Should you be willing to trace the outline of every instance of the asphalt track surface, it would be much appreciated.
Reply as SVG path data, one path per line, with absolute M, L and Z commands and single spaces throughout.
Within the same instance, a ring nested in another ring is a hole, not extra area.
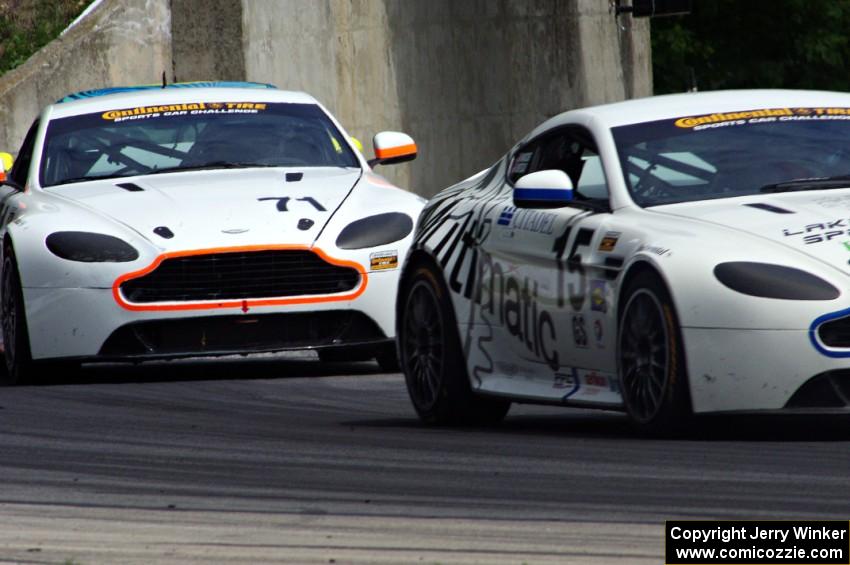
M 332 366 L 304 357 L 89 368 L 77 382 L 0 389 L 0 562 L 5 563 L 362 563 L 663 563 L 663 520 L 681 518 L 850 518 L 850 424 L 845 420 L 765 420 L 718 418 L 703 420 L 690 437 L 672 440 L 637 437 L 620 414 L 515 405 L 503 425 L 487 429 L 424 428 L 415 418 L 400 374 L 381 374 L 372 362 Z

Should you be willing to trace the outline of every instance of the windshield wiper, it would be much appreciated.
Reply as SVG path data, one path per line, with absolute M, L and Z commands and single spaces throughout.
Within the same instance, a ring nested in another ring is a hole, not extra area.
M 850 175 L 840 175 L 836 176 L 794 179 L 777 183 L 770 184 L 763 186 L 758 190 L 762 193 L 773 193 L 812 190 L 834 189 L 841 188 L 850 188 Z
M 125 178 L 133 176 L 137 176 L 137 174 L 131 174 L 129 175 L 114 175 L 92 176 L 84 176 L 65 179 L 61 179 L 53 184 L 45 186 L 44 188 L 49 188 L 54 186 L 68 184 L 84 182 L 91 182 L 103 180 Z
M 144 174 L 159 174 L 175 172 L 219 169 L 263 168 L 278 167 L 282 165 L 274 165 L 258 163 L 244 162 L 215 161 L 196 165 L 170 167 L 157 169 L 149 171 Z

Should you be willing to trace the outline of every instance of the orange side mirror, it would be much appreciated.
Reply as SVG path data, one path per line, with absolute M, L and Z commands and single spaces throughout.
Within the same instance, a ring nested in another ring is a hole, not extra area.
M 418 151 L 417 147 L 413 139 L 409 135 L 399 132 L 384 131 L 375 135 L 373 139 L 373 145 L 376 158 L 370 161 L 370 165 L 378 164 L 387 165 L 410 161 L 416 158 Z

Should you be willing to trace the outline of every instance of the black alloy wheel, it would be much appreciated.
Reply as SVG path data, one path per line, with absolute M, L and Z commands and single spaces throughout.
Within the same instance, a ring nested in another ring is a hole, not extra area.
M 621 311 L 618 336 L 618 369 L 624 403 L 629 416 L 638 427 L 647 432 L 674 434 L 682 431 L 691 413 L 691 409 L 681 345 L 680 333 L 673 305 L 663 284 L 656 275 L 646 272 L 637 276 L 628 287 L 625 294 L 625 305 Z
M 22 291 L 14 253 L 8 245 L 4 253 L 0 302 L 0 316 L 2 316 L 2 332 L 4 348 L 4 371 L 0 371 L 0 384 L 8 385 L 23 384 L 31 380 L 34 373 L 30 350 Z
M 404 359 L 408 385 L 411 390 L 411 397 L 415 399 L 417 405 L 427 410 L 436 403 L 444 372 L 444 351 L 443 347 L 445 327 L 438 299 L 432 284 L 424 278 L 420 278 L 411 288 L 405 309 L 403 344 Z
M 502 420 L 511 406 L 506 399 L 475 394 L 471 389 L 456 323 L 448 292 L 438 275 L 427 267 L 421 266 L 416 269 L 403 289 L 399 325 L 400 360 L 411 401 L 421 420 L 430 424 L 491 424 Z

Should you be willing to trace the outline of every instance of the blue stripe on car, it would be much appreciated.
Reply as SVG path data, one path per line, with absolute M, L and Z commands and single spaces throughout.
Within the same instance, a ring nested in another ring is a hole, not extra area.
M 515 199 L 524 200 L 551 201 L 557 201 L 570 200 L 573 192 L 569 190 L 557 189 L 520 188 L 515 188 L 514 193 Z
M 510 225 L 513 216 L 516 209 L 515 207 L 506 207 L 502 212 L 499 217 L 497 221 L 497 225 L 501 225 L 505 226 Z
M 833 320 L 842 318 L 850 315 L 850 307 L 843 310 L 822 315 L 814 320 L 810 326 L 809 331 L 809 338 L 816 350 L 826 356 L 833 358 L 843 358 L 850 357 L 850 350 L 838 351 L 827 349 L 817 340 L 817 328 L 824 323 Z
M 571 375 L 573 379 L 573 388 L 568 392 L 562 396 L 562 402 L 565 402 L 578 391 L 580 387 L 580 383 L 579 376 L 577 369 L 574 367 L 570 369 L 571 371 Z

